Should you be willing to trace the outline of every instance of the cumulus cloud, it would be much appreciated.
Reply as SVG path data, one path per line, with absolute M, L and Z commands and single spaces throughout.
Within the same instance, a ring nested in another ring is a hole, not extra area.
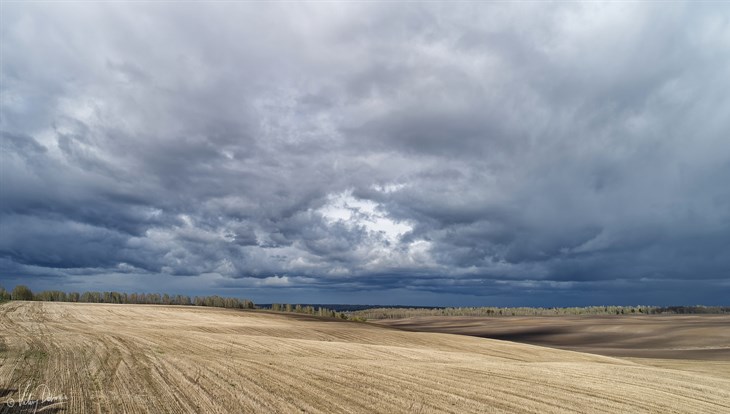
M 730 100 L 730 9 L 721 4 L 551 4 L 273 4 L 35 4 L 3 5 L 1 93 L 0 283 L 24 282 L 38 287 L 85 286 L 196 291 L 239 290 L 259 300 L 476 304 L 575 304 L 596 302 L 719 303 L 727 297 L 730 266 Z

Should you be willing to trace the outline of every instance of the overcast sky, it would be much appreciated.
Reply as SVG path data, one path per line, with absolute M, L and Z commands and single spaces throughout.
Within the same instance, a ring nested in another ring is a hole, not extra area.
M 726 304 L 730 295 L 730 7 L 725 3 L 401 3 L 197 3 L 2 3 L 0 283 L 9 289 L 19 282 L 36 289 L 137 291 L 242 296 L 261 302 L 357 303 L 455 305 Z

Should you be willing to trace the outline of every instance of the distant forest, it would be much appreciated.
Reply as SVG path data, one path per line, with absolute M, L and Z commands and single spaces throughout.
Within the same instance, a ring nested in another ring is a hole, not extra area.
M 91 303 L 134 304 L 172 305 L 213 307 L 235 309 L 259 309 L 252 300 L 229 297 L 214 296 L 198 296 L 174 295 L 154 293 L 128 293 L 109 291 L 101 292 L 89 291 L 81 293 L 75 292 L 68 293 L 56 290 L 51 290 L 34 293 L 27 286 L 19 285 L 10 292 L 0 285 L 0 302 L 12 300 Z M 316 316 L 336 318 L 346 320 L 362 321 L 365 319 L 349 316 L 345 313 L 321 306 L 282 304 L 273 304 L 267 308 L 273 311 L 298 313 Z
M 502 307 L 414 307 L 400 306 L 378 307 L 374 305 L 348 305 L 344 304 L 328 305 L 283 304 L 281 303 L 256 305 L 252 300 L 217 296 L 193 296 L 152 293 L 95 292 L 89 291 L 81 293 L 50 290 L 34 293 L 25 285 L 18 285 L 10 292 L 0 286 L 0 301 L 19 300 L 94 303 L 174 305 L 214 307 L 237 309 L 256 309 L 277 312 L 287 312 L 357 321 L 432 316 L 479 316 L 484 317 L 594 315 L 649 315 L 672 314 L 730 314 L 730 307 L 722 306 L 600 306 L 578 307 Z
M 416 307 L 409 305 L 369 305 L 347 304 L 330 304 L 302 303 L 301 306 L 323 307 L 340 312 L 352 312 L 376 308 L 409 309 L 413 308 L 422 309 L 443 309 L 446 307 L 440 306 L 422 306 Z M 257 309 L 271 309 L 277 305 L 281 306 L 281 304 L 261 304 L 257 303 Z
M 228 297 L 214 296 L 196 296 L 174 295 L 154 293 L 126 293 L 110 291 L 104 292 L 87 291 L 82 293 L 76 292 L 68 293 L 56 290 L 50 290 L 34 293 L 27 287 L 23 285 L 18 285 L 10 293 L 0 286 L 0 301 L 7 300 L 20 300 L 66 302 L 95 303 L 130 304 L 180 305 L 201 306 L 241 309 L 255 309 L 255 305 L 251 300 Z
M 356 316 L 367 319 L 395 319 L 426 316 L 473 316 L 492 317 L 515 316 L 556 316 L 579 315 L 646 315 L 669 314 L 730 314 L 730 307 L 714 306 L 699 306 L 669 306 L 665 307 L 651 306 L 602 306 L 550 308 L 534 307 L 516 307 L 512 308 L 486 307 L 459 307 L 437 308 L 406 308 L 396 307 L 364 309 L 352 313 Z

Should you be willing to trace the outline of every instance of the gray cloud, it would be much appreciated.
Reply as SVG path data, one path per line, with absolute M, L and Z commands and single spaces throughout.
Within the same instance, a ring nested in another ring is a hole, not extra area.
M 730 9 L 721 4 L 656 6 L 649 4 L 462 4 L 457 7 L 435 4 L 268 5 L 220 4 L 15 4 L 3 5 L 1 100 L 0 281 L 8 285 L 21 281 L 32 286 L 239 292 L 259 300 L 481 304 L 571 304 L 649 300 L 654 303 L 721 302 L 729 295 L 730 250 L 730 101 Z

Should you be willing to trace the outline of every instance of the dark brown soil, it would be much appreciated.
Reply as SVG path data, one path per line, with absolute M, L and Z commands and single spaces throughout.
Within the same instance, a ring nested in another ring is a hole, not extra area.
M 517 342 L 612 356 L 670 359 L 688 359 L 730 361 L 730 315 L 649 315 L 645 316 L 505 317 L 496 318 L 484 317 L 422 317 L 394 320 L 382 320 L 377 323 L 410 331 L 452 333 Z

